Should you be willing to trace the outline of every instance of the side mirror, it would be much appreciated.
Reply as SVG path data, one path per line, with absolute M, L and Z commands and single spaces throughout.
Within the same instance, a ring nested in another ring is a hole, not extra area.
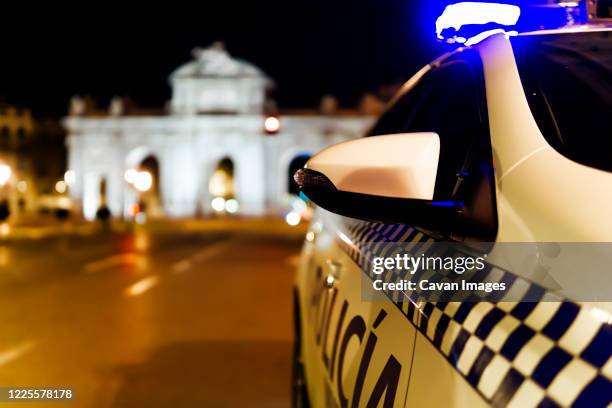
M 408 223 L 434 229 L 445 226 L 456 216 L 458 203 L 447 201 L 432 201 L 436 178 L 440 148 L 439 136 L 435 133 L 410 133 L 363 138 L 344 142 L 328 147 L 311 158 L 302 169 L 298 170 L 294 177 L 301 190 L 308 198 L 321 207 L 338 214 L 373 221 L 395 223 Z

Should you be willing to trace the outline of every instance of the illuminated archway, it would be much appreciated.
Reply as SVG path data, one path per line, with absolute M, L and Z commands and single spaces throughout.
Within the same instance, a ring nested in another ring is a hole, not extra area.
M 228 213 L 232 214 L 238 212 L 238 203 L 236 199 L 235 178 L 235 169 L 234 162 L 229 157 L 225 157 L 219 160 L 210 177 L 208 188 L 211 199 L 211 205 L 214 211 L 218 213 Z

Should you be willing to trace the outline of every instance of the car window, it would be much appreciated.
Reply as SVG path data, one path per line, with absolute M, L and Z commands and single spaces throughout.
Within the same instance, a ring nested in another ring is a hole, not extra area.
M 465 52 L 446 61 L 443 65 L 432 70 L 410 91 L 401 97 L 381 118 L 371 131 L 370 135 L 390 134 L 416 132 L 436 132 L 440 138 L 440 155 L 434 199 L 447 200 L 456 195 L 461 177 L 461 173 L 465 171 L 470 162 L 470 153 L 475 142 L 483 133 L 484 124 L 480 106 L 481 101 L 480 84 L 472 68 L 472 59 L 478 56 Z
M 518 68 L 529 105 L 541 131 L 548 143 L 560 153 L 577 162 L 607 171 L 612 171 L 612 135 L 610 130 L 612 125 L 612 31 L 537 35 L 513 38 L 512 42 Z

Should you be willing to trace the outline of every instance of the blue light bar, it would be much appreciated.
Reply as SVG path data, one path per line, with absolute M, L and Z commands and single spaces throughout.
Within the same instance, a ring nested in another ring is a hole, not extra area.
M 447 5 L 436 21 L 435 25 L 437 39 L 450 43 L 461 43 L 469 46 L 477 43 L 494 34 L 501 33 L 508 35 L 515 35 L 519 32 L 535 31 L 549 29 L 555 29 L 583 24 L 588 22 L 588 15 L 585 4 L 586 0 L 507 0 L 521 5 L 490 2 L 463 2 Z
M 494 3 L 463 2 L 449 5 L 448 5 L 440 16 L 436 21 L 436 35 L 438 39 L 460 39 L 456 42 L 465 42 L 467 37 L 458 35 L 463 27 L 468 26 L 487 26 L 492 28 L 513 27 L 517 22 L 521 13 L 521 9 L 517 6 L 508 4 Z M 448 31 L 453 35 L 447 35 Z

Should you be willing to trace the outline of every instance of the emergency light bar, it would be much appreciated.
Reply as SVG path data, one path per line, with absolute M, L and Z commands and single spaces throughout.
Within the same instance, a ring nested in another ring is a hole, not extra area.
M 612 0 L 527 0 L 521 1 L 509 0 L 522 5 L 487 2 L 463 2 L 447 5 L 435 23 L 436 35 L 437 39 L 451 43 L 461 43 L 467 45 L 472 45 L 491 35 L 502 32 L 508 35 L 515 35 L 519 32 L 534 31 L 574 26 L 607 18 L 606 13 L 612 14 Z
M 442 14 L 436 21 L 436 32 L 437 38 L 441 40 L 450 38 L 442 35 L 446 31 L 452 31 L 453 37 L 458 38 L 455 34 L 460 32 L 463 27 L 473 25 L 481 26 L 490 25 L 509 27 L 516 25 L 520 15 L 521 11 L 518 6 L 508 4 L 492 3 L 465 2 L 449 5 L 445 8 Z

